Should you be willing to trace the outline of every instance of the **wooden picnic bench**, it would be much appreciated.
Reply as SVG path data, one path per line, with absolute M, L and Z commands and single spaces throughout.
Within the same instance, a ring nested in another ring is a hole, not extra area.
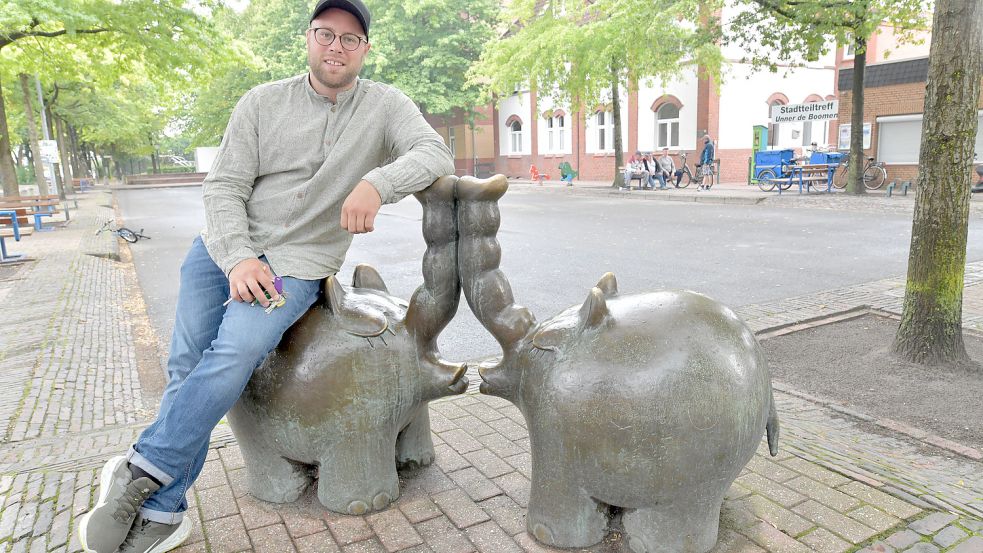
M 28 218 L 33 217 L 35 230 L 40 231 L 51 230 L 55 227 L 43 225 L 43 218 L 64 212 L 66 221 L 70 219 L 70 214 L 66 204 L 56 195 L 30 196 L 6 197 L 0 198 L 0 210 L 14 211 L 19 223 L 28 224 Z
M 794 184 L 798 183 L 800 195 L 804 190 L 808 192 L 809 186 L 818 191 L 832 192 L 832 178 L 837 166 L 828 164 L 810 164 L 804 165 L 782 164 L 783 173 L 788 175 L 773 180 L 779 183 L 778 190 L 780 195 L 783 188 L 787 188 Z M 789 185 L 783 187 L 785 183 Z

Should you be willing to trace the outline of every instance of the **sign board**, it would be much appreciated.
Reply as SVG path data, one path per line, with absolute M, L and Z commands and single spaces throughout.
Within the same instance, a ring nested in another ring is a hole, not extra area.
M 803 122 L 812 121 L 825 121 L 837 119 L 838 113 L 838 100 L 832 100 L 828 101 L 808 103 L 804 104 L 780 105 L 774 105 L 771 109 L 771 118 L 773 123 Z
M 59 155 L 57 143 L 55 140 L 39 140 L 40 156 L 42 163 L 59 163 Z
M 843 151 L 850 150 L 851 134 L 851 124 L 841 124 L 838 129 L 838 142 L 837 149 Z M 869 149 L 871 145 L 871 123 L 864 123 L 863 128 L 863 149 Z

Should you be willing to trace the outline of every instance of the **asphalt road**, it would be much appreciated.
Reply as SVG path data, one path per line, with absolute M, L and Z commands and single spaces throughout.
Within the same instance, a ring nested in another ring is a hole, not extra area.
M 637 201 L 619 197 L 560 196 L 529 190 L 512 190 L 501 200 L 502 224 L 498 237 L 503 249 L 502 268 L 510 280 L 517 303 L 530 308 L 541 321 L 572 305 L 582 303 L 590 289 L 607 270 L 616 273 L 621 293 L 635 293 L 664 288 L 686 288 L 705 293 L 733 307 L 763 302 L 904 274 L 906 269 L 911 227 L 910 215 L 861 213 L 829 210 L 680 202 Z M 152 239 L 132 245 L 137 272 L 152 322 L 166 346 L 172 328 L 180 264 L 190 243 L 204 225 L 200 187 L 118 191 L 117 198 L 126 227 L 143 228 Z M 392 293 L 407 299 L 422 281 L 420 265 L 425 246 L 420 231 L 421 207 L 413 198 L 383 208 L 373 233 L 356 237 L 341 273 L 342 282 L 350 282 L 353 267 L 360 262 L 377 267 Z M 475 320 L 463 299 L 459 313 L 438 341 L 446 359 L 469 360 L 499 352 L 497 344 Z M 976 219 L 970 223 L 968 259 L 983 260 L 983 225 Z

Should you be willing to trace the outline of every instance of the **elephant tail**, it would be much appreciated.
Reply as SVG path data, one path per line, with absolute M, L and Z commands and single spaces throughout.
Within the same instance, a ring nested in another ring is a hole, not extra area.
M 779 422 L 773 391 L 771 393 L 769 414 L 766 426 L 766 432 L 770 455 L 773 456 L 777 456 L 778 452 L 778 443 L 780 431 Z

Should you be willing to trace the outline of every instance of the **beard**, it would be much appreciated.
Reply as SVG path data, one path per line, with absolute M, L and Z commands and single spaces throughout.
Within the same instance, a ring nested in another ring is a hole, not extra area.
M 330 73 L 320 58 L 315 58 L 309 55 L 309 66 L 312 76 L 320 83 L 326 87 L 334 89 L 344 89 L 354 82 L 359 72 L 360 68 L 358 65 L 351 63 L 345 65 L 342 72 Z

